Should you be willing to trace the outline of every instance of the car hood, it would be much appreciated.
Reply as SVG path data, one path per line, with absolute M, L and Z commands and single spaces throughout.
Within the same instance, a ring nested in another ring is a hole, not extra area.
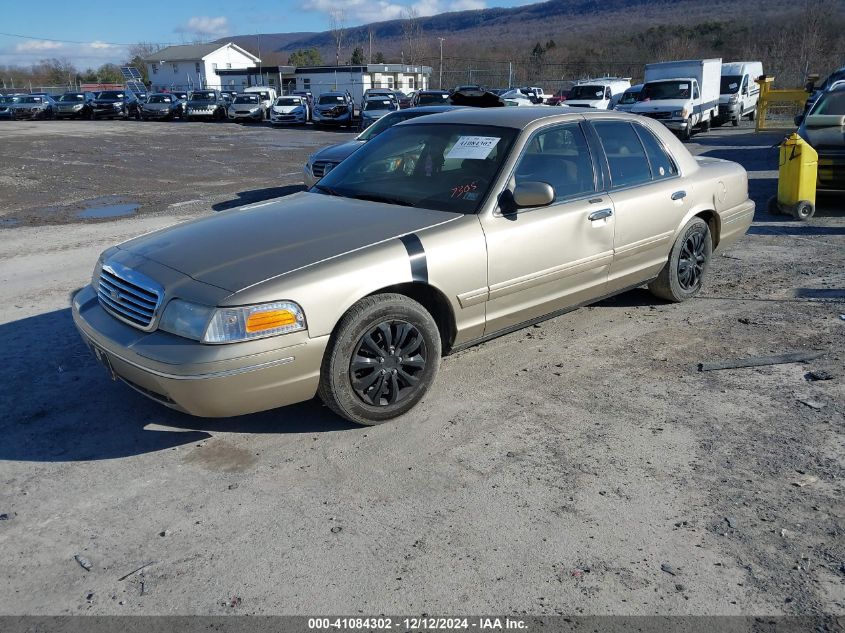
M 804 124 L 798 129 L 798 134 L 806 141 L 817 151 L 828 149 L 845 150 L 845 126 L 838 125 L 825 127 L 809 127 Z
M 318 160 L 323 161 L 340 162 L 346 158 L 363 145 L 366 141 L 352 140 L 344 143 L 333 145 L 325 148 L 314 154 L 313 159 L 314 161 Z
M 271 278 L 387 240 L 459 218 L 458 214 L 433 210 L 404 207 L 312 193 L 301 193 L 288 197 L 226 211 L 217 215 L 181 224 L 125 242 L 119 248 L 167 266 L 199 281 L 234 293 Z
M 272 106 L 272 111 L 279 114 L 288 114 L 300 108 L 304 110 L 305 106 L 298 104 L 296 105 L 290 105 L 278 106 L 276 105 Z
M 343 103 L 335 103 L 333 104 L 325 104 L 321 105 L 319 104 L 315 106 L 316 110 L 321 112 L 325 111 L 329 111 L 335 109 L 348 109 L 350 105 Z
M 117 103 L 123 103 L 123 100 L 119 99 L 96 99 L 92 102 L 96 105 L 109 105 Z

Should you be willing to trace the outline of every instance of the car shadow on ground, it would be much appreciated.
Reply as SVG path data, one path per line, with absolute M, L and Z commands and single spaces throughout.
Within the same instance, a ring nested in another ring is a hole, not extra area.
M 197 418 L 168 409 L 146 398 L 119 381 L 112 381 L 104 368 L 97 363 L 75 329 L 69 308 L 0 324 L 0 349 L 4 350 L 4 362 L 0 370 L 0 383 L 4 387 L 0 395 L 0 460 L 43 462 L 64 462 L 113 459 L 163 450 L 200 441 L 222 432 L 259 434 L 336 432 L 361 428 L 338 417 L 316 399 L 300 404 L 251 415 L 217 419 Z
M 220 202 L 211 206 L 216 211 L 223 211 L 245 205 L 286 196 L 306 190 L 305 185 L 300 184 L 278 187 L 273 187 L 243 191 L 237 193 L 235 199 Z

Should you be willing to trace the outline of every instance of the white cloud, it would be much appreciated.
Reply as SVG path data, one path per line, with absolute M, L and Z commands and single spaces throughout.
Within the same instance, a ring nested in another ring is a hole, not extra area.
M 486 2 L 483 0 L 454 0 L 449 6 L 449 10 L 452 11 L 477 10 L 486 8 Z
M 31 40 L 17 44 L 14 51 L 23 53 L 28 52 L 46 52 L 59 50 L 65 47 L 64 43 L 45 40 Z
M 379 0 L 375 2 L 371 0 L 310 0 L 305 5 L 305 9 L 330 15 L 338 11 L 342 13 L 348 25 L 361 24 L 403 18 L 408 9 L 413 9 L 419 17 L 428 16 L 450 11 L 460 11 L 472 9 L 481 9 L 486 7 L 486 0 L 418 0 L 411 2 L 391 2 L 387 0 Z
M 87 45 L 94 49 L 109 49 L 117 47 L 112 44 L 107 43 L 98 41 L 94 41 Z
M 187 23 L 174 29 L 177 32 L 191 34 L 200 37 L 221 37 L 229 34 L 231 30 L 228 18 L 223 16 L 214 17 L 200 16 L 190 17 Z

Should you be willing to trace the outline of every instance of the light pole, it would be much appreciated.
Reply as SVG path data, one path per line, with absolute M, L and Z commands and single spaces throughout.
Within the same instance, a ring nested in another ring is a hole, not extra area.
M 442 90 L 442 84 L 443 62 L 443 43 L 446 38 L 438 37 L 440 48 L 439 74 L 439 89 Z

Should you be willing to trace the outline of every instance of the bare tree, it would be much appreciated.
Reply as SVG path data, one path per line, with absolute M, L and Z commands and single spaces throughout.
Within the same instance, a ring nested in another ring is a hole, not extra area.
M 330 12 L 330 31 L 335 42 L 336 54 L 336 66 L 339 66 L 340 55 L 345 36 L 345 14 L 344 10 L 340 8 L 336 8 Z
M 405 61 L 410 64 L 415 64 L 421 58 L 422 38 L 422 26 L 418 12 L 415 8 L 411 7 L 403 11 L 404 18 L 402 23 L 403 39 L 403 49 Z

